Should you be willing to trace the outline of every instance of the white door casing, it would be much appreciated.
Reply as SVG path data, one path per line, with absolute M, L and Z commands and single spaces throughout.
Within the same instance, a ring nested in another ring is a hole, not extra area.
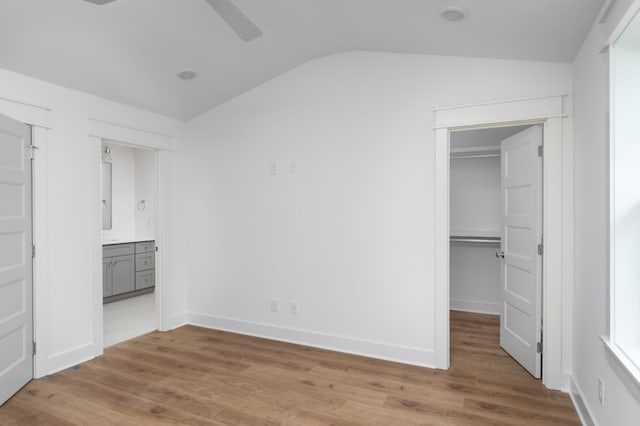
M 31 127 L 0 114 L 0 315 L 0 405 L 33 378 L 33 355 L 32 351 L 33 331 L 33 304 L 32 291 L 33 265 L 31 251 L 32 244 L 31 141 Z
M 538 251 L 538 245 L 542 243 L 542 159 L 538 152 L 542 145 L 543 130 L 541 125 L 536 125 L 502 141 L 501 146 L 502 165 L 501 169 L 502 211 L 503 215 L 501 251 L 501 308 L 500 345 L 536 378 L 541 378 L 541 344 L 542 290 L 542 253 Z
M 472 128 L 483 128 L 542 123 L 544 128 L 543 209 L 544 224 L 543 317 L 544 351 L 542 375 L 543 384 L 549 389 L 566 390 L 569 385 L 573 356 L 571 347 L 572 315 L 571 293 L 573 282 L 573 271 L 571 267 L 573 256 L 573 196 L 573 163 L 571 129 L 564 124 L 567 108 L 571 103 L 571 97 L 560 94 L 556 95 L 501 100 L 434 109 L 434 124 L 435 136 L 434 157 L 435 193 L 433 229 L 435 258 L 434 283 L 435 325 L 434 348 L 434 367 L 442 369 L 449 368 L 449 165 L 450 160 L 449 135 L 451 131 Z

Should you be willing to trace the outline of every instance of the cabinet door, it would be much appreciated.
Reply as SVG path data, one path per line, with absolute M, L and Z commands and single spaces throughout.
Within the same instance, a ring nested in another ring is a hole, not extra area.
M 126 256 L 118 256 L 112 258 L 112 265 L 111 269 L 112 273 L 112 278 L 113 290 L 112 295 L 116 295 L 132 291 L 134 290 L 135 280 L 135 272 L 134 255 L 128 255 Z
M 107 297 L 113 295 L 112 287 L 112 283 L 111 264 L 112 258 L 103 258 L 102 266 L 103 268 L 103 297 Z

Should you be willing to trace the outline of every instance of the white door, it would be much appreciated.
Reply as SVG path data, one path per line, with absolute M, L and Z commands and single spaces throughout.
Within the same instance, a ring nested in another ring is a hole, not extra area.
M 500 345 L 536 378 L 541 377 L 542 258 L 539 252 L 538 245 L 542 243 L 542 158 L 538 155 L 542 145 L 542 125 L 536 125 L 502 141 L 501 145 L 502 167 L 502 208 L 503 216 L 501 252 L 502 257 L 501 274 L 501 297 L 502 309 L 500 337 Z
M 0 406 L 31 379 L 33 374 L 32 335 L 32 248 L 31 191 L 30 127 L 0 115 Z

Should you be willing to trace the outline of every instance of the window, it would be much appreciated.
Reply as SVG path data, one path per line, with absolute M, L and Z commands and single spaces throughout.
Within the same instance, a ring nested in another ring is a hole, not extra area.
M 640 384 L 640 16 L 636 16 L 612 47 L 612 114 L 611 118 L 612 134 L 610 157 L 611 201 L 611 216 L 610 311 L 610 337 L 606 342 L 610 350 L 636 381 Z

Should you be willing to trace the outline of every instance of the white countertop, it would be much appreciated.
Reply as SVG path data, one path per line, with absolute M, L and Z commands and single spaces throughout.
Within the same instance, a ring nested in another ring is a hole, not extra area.
M 121 238 L 115 237 L 104 237 L 102 240 L 102 245 L 112 245 L 119 244 L 134 243 L 148 241 L 153 241 L 155 238 L 152 236 L 142 236 L 138 237 L 125 237 Z

